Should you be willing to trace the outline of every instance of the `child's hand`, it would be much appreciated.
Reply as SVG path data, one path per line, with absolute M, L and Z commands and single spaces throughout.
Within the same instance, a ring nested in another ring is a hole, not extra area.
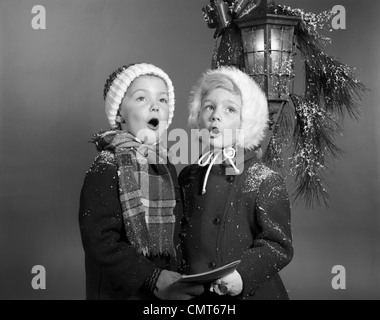
M 162 270 L 156 284 L 156 290 L 153 291 L 156 297 L 162 300 L 188 300 L 193 298 L 203 293 L 204 289 L 203 285 L 178 282 L 179 279 L 181 279 L 181 275 L 175 272 L 166 270 Z
M 213 292 L 217 293 L 219 295 L 223 295 L 227 294 L 233 296 L 235 296 L 241 293 L 243 288 L 243 282 L 241 277 L 239 273 L 235 270 L 234 272 L 224 277 L 217 280 L 211 284 L 210 291 Z

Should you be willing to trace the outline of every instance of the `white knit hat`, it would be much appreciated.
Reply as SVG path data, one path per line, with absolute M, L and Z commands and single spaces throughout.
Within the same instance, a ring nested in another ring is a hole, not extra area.
M 112 128 L 117 128 L 116 118 L 123 99 L 128 88 L 135 79 L 144 75 L 152 75 L 161 78 L 166 84 L 168 92 L 169 115 L 167 127 L 171 124 L 174 113 L 175 105 L 174 87 L 168 75 L 161 69 L 151 64 L 145 63 L 141 63 L 122 67 L 116 70 L 110 77 L 105 85 L 104 94 L 106 115 Z
M 204 83 L 210 75 L 223 75 L 230 79 L 239 89 L 242 96 L 241 133 L 237 139 L 237 146 L 247 149 L 252 149 L 260 145 L 265 136 L 265 132 L 268 126 L 269 115 L 268 110 L 268 105 L 266 97 L 264 93 L 254 80 L 251 79 L 250 76 L 234 67 L 221 67 L 217 69 L 206 71 L 192 91 L 189 104 L 189 109 L 190 113 L 188 123 L 191 128 L 199 129 L 199 118 L 201 106 L 201 94 Z

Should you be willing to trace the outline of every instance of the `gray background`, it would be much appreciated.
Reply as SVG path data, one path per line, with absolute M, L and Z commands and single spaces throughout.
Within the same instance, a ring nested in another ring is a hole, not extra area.
M 205 0 L 39 0 L 0 0 L 0 91 L 0 299 L 85 299 L 84 257 L 77 220 L 80 191 L 85 173 L 96 154 L 95 148 L 87 142 L 91 135 L 101 129 L 109 129 L 103 107 L 102 93 L 105 80 L 116 67 L 133 62 L 150 62 L 162 68 L 170 75 L 176 87 L 177 107 L 172 128 L 186 128 L 188 94 L 192 86 L 204 70 L 209 67 L 214 44 L 213 36 L 214 30 L 208 29 L 202 17 L 201 8 L 209 2 Z M 320 1 L 282 0 L 276 2 L 316 13 L 330 9 L 337 4 L 345 6 L 347 13 L 347 29 L 332 31 L 333 44 L 326 48 L 326 52 L 357 68 L 359 78 L 372 90 L 363 98 L 361 121 L 345 118 L 343 135 L 337 140 L 345 152 L 329 175 L 331 202 L 330 208 L 306 209 L 302 203 L 293 206 L 292 223 L 294 238 L 295 258 L 281 273 L 291 299 L 380 299 L 379 140 L 379 43 L 379 1 L 327 0 Z M 31 268 L 37 264 L 45 266 L 47 273 L 47 290 L 34 291 L 31 286 Z M 38 4 L 45 6 L 47 13 L 47 30 L 35 30 L 31 27 L 32 7 Z M 347 273 L 347 289 L 335 291 L 331 286 L 333 265 L 344 265 Z

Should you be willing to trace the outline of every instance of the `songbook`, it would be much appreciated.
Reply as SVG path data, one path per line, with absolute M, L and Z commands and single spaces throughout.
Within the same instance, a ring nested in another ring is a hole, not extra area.
M 242 260 L 237 260 L 235 261 L 227 264 L 218 268 L 206 272 L 189 275 L 183 275 L 181 279 L 179 281 L 187 283 L 192 282 L 203 283 L 207 282 L 211 282 L 228 275 L 235 271 L 236 267 L 238 266 L 241 261 Z

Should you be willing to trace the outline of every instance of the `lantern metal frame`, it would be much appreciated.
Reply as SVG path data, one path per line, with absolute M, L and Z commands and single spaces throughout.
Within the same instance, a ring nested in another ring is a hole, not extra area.
M 268 13 L 268 6 L 266 0 L 262 0 L 259 6 L 250 14 L 243 18 L 234 20 L 241 31 L 243 48 L 244 62 L 244 71 L 252 77 L 261 87 L 267 96 L 269 109 L 270 121 L 270 128 L 272 128 L 274 115 L 278 113 L 290 99 L 290 95 L 293 91 L 294 65 L 293 57 L 296 53 L 295 49 L 294 36 L 295 28 L 300 21 L 299 17 L 280 15 Z

